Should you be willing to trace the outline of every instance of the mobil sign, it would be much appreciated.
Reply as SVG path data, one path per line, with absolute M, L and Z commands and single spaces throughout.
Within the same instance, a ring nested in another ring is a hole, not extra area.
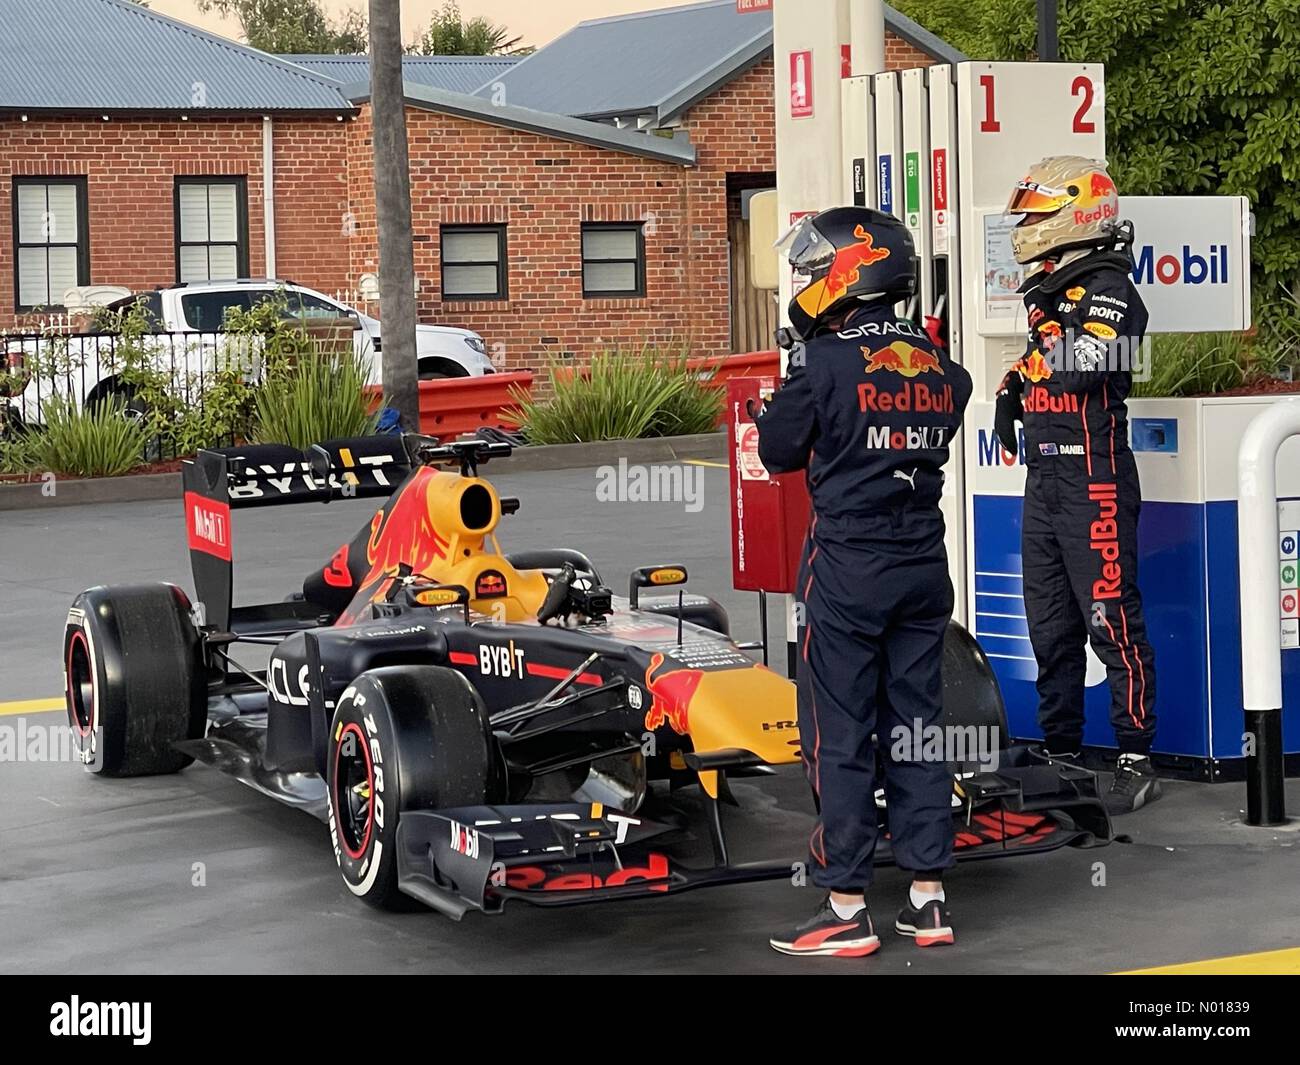
M 1150 313 L 1149 332 L 1187 332 L 1244 330 L 1250 327 L 1250 236 L 1252 217 L 1245 197 L 1157 197 L 1125 196 L 1120 199 L 1120 216 L 1133 222 L 1135 235 L 1133 279 Z

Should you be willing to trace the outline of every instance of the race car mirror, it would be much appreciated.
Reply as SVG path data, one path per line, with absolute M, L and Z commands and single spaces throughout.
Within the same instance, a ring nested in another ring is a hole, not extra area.
M 640 589 L 644 587 L 677 585 L 685 583 L 688 575 L 685 567 L 678 565 L 655 566 L 641 567 L 633 571 L 630 577 L 629 599 L 632 607 L 637 608 Z
M 319 444 L 313 444 L 306 449 L 305 454 L 313 480 L 318 488 L 324 491 L 325 495 L 323 502 L 327 503 L 331 500 L 333 495 L 330 476 L 332 469 L 332 463 L 329 453 Z

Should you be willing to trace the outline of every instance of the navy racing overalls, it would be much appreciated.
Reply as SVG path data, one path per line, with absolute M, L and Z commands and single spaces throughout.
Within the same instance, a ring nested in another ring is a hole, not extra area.
M 792 352 L 788 377 L 758 419 L 760 457 L 770 472 L 806 470 L 813 511 L 799 575 L 798 710 L 804 766 L 820 810 L 810 842 L 812 880 L 820 887 L 850 893 L 871 884 L 878 833 L 876 743 L 885 755 L 885 793 L 893 854 L 902 869 L 935 874 L 952 864 L 952 778 L 945 762 L 919 758 L 918 732 L 942 724 L 942 649 L 954 602 L 944 543 L 944 522 L 940 507 L 944 464 L 971 392 L 971 379 L 918 326 L 895 315 L 889 303 L 852 311 L 837 332 L 823 332 Z
M 1022 395 L 1026 479 L 1022 535 L 1023 589 L 1028 631 L 1038 668 L 1039 721 L 1049 752 L 1078 752 L 1084 732 L 1085 643 L 1089 642 L 1106 669 L 1110 690 L 1110 716 L 1120 752 L 1147 754 L 1155 734 L 1155 666 L 1137 583 L 1137 533 L 1141 494 L 1137 468 L 1129 445 L 1127 399 L 1134 369 L 1141 367 L 1148 314 L 1130 278 L 1128 256 L 1117 252 L 1096 252 L 1049 273 L 1034 274 L 1022 287 L 1029 325 L 1027 352 L 1017 367 L 1024 381 Z

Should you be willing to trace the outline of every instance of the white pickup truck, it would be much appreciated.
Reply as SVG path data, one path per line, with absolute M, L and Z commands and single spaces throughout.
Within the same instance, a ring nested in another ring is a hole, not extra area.
M 317 291 L 287 281 L 261 280 L 196 282 L 136 293 L 109 305 L 109 310 L 121 310 L 142 299 L 158 333 L 158 359 L 169 363 L 178 376 L 202 374 L 220 348 L 219 338 L 228 308 L 248 309 L 267 299 L 283 298 L 289 316 L 307 323 L 352 319 L 356 349 L 369 359 L 372 384 L 382 384 L 381 322 Z M 10 402 L 24 422 L 41 423 L 40 406 L 52 393 L 72 394 L 85 404 L 114 393 L 129 396 L 130 390 L 116 379 L 112 354 L 113 337 L 90 334 L 68 336 L 68 353 L 76 368 L 54 379 L 34 376 Z M 416 349 L 419 377 L 423 380 L 485 375 L 495 372 L 480 335 L 467 329 L 419 324 L 416 328 Z M 22 363 L 40 365 L 47 349 L 62 339 L 0 338 L 0 372 L 7 360 L 11 381 Z

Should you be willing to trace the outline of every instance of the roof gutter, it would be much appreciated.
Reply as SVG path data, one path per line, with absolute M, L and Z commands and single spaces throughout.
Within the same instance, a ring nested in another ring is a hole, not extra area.
M 516 129 L 546 137 L 639 156 L 686 167 L 695 166 L 696 153 L 693 145 L 683 138 L 666 138 L 563 115 L 510 105 L 495 106 L 478 97 L 413 85 L 407 82 L 404 95 L 406 104 L 413 107 L 496 126 Z M 370 103 L 369 90 L 350 96 L 354 104 Z

